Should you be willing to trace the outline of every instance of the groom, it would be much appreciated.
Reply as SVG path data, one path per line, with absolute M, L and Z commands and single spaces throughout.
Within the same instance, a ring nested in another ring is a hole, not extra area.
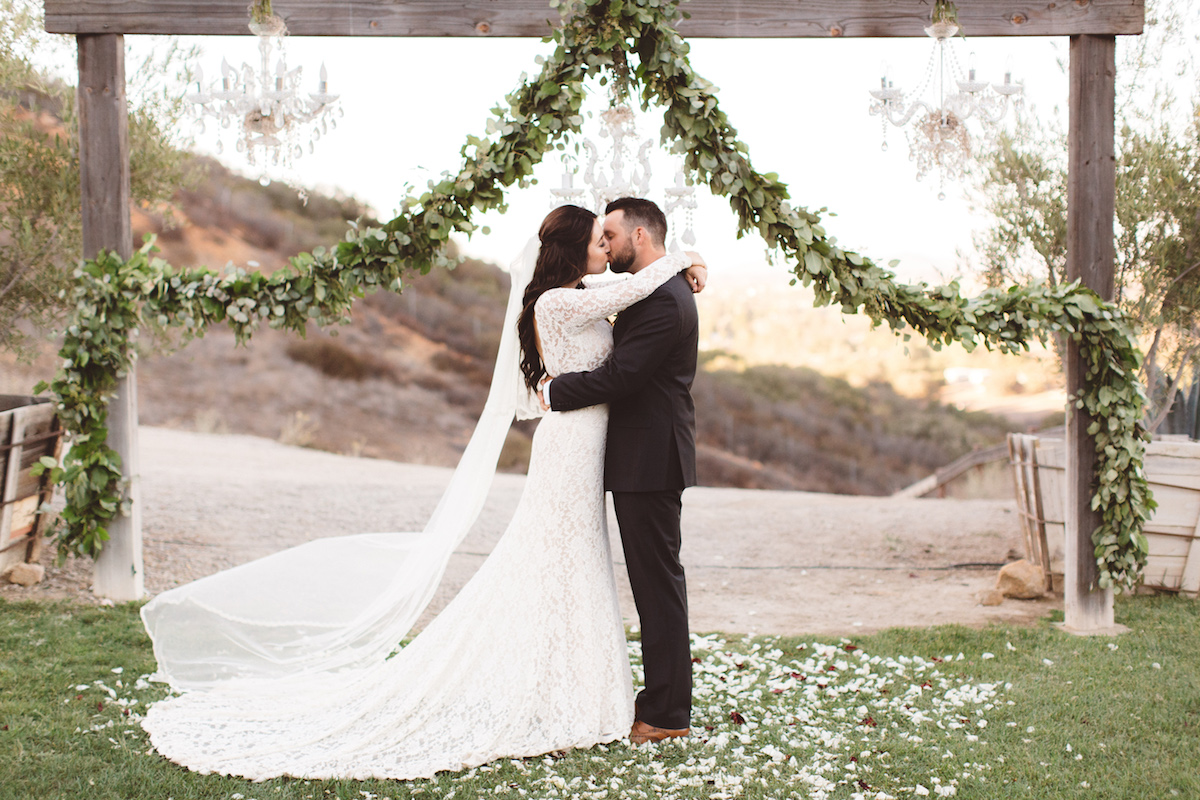
M 546 387 L 546 402 L 557 412 L 605 403 L 610 405 L 604 488 L 612 493 L 631 585 L 641 624 L 645 685 L 635 704 L 636 716 L 629 738 L 636 744 L 689 734 L 692 682 L 685 577 L 680 560 L 681 495 L 684 488 L 695 485 L 695 412 L 690 390 L 697 366 L 698 318 L 692 287 L 682 274 L 672 278 L 645 299 L 619 313 L 613 329 L 614 351 L 606 363 L 592 372 L 560 374 Z M 653 201 L 625 197 L 615 200 L 606 207 L 603 229 L 611 271 L 635 273 L 665 255 L 666 219 Z

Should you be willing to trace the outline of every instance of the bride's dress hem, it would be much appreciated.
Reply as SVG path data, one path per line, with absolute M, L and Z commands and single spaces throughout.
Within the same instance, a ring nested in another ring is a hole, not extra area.
M 355 773 L 326 771 L 302 771 L 265 774 L 257 774 L 249 770 L 230 770 L 218 765 L 209 766 L 191 761 L 186 762 L 167 756 L 163 756 L 172 763 L 202 775 L 218 775 L 245 779 L 260 783 L 277 779 L 314 780 L 379 780 L 408 781 L 432 779 L 441 774 L 464 772 L 496 761 L 516 759 L 523 760 L 571 750 L 584 750 L 625 740 L 628 735 L 628 731 L 616 734 L 607 734 L 594 741 L 590 740 L 525 753 L 498 753 L 477 759 L 470 759 L 421 770 L 369 770 Z M 158 748 L 151 735 L 151 744 Z

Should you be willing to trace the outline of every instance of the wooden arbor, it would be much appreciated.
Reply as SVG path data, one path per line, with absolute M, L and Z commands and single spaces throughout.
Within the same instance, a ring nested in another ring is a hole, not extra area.
M 973 36 L 1070 35 L 1068 274 L 1107 299 L 1113 296 L 1114 130 L 1115 35 L 1142 33 L 1145 0 L 1081 0 L 1020 6 L 989 0 L 957 0 L 959 19 Z M 84 247 L 86 258 L 105 248 L 130 256 L 129 177 L 124 88 L 123 33 L 247 35 L 246 0 L 45 0 L 47 31 L 78 36 Z M 293 35 L 438 36 L 539 36 L 560 20 L 544 0 L 463 0 L 453 3 L 430 0 L 277 0 L 272 4 Z M 686 7 L 692 18 L 679 22 L 680 33 L 688 37 L 923 37 L 930 6 L 921 0 L 691 0 Z M 1099 523 L 1099 513 L 1091 509 L 1094 443 L 1086 432 L 1091 419 L 1070 406 L 1067 411 L 1068 461 L 1066 628 L 1085 633 L 1113 629 L 1112 591 L 1097 590 L 1091 533 Z M 112 538 L 97 565 L 97 592 L 121 599 L 141 597 L 140 499 L 137 491 L 136 383 L 132 375 L 124 381 L 111 418 L 112 447 L 121 454 L 132 483 L 133 514 L 111 527 Z M 1083 362 L 1077 347 L 1069 341 L 1066 361 L 1068 391 L 1073 395 L 1085 384 Z

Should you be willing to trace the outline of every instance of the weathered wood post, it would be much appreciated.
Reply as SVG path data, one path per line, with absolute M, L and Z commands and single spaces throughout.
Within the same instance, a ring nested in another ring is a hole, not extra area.
M 77 36 L 79 80 L 78 85 L 83 255 L 90 259 L 101 249 L 115 251 L 124 258 L 131 257 L 132 237 L 130 221 L 130 178 L 123 34 L 86 34 Z M 109 526 L 110 537 L 95 564 L 93 591 L 98 595 L 120 601 L 139 600 L 144 595 L 135 371 L 131 369 L 128 375 L 119 381 L 117 397 L 109 404 L 109 445 L 120 455 L 132 505 L 130 516 L 116 517 Z
M 1114 293 L 1114 253 L 1113 234 L 1115 195 L 1114 107 L 1115 103 L 1115 35 L 1074 35 L 1070 41 L 1068 217 L 1067 246 L 1067 279 L 1077 280 L 1108 301 Z M 1080 633 L 1103 632 L 1114 630 L 1113 591 L 1099 588 L 1091 534 L 1100 523 L 1101 514 L 1091 508 L 1095 465 L 1094 440 L 1086 431 L 1093 418 L 1068 403 L 1066 426 L 1067 452 L 1066 475 L 1067 480 L 1064 583 L 1065 629 Z M 1080 393 L 1087 381 L 1086 368 L 1077 343 L 1068 339 L 1065 363 L 1068 396 Z

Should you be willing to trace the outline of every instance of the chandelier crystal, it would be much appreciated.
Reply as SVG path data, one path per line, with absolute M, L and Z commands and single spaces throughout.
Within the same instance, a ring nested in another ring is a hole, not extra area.
M 587 158 L 582 177 L 584 186 L 576 186 L 575 181 L 579 168 L 572 155 L 563 157 L 563 170 L 561 187 L 550 190 L 552 208 L 569 203 L 586 206 L 589 193 L 592 209 L 598 214 L 602 213 L 609 202 L 621 197 L 645 197 L 649 194 L 652 174 L 649 157 L 654 145 L 650 138 L 638 142 L 635 112 L 627 102 L 614 101 L 600 116 L 601 121 L 600 138 L 612 140 L 607 148 L 602 148 L 588 138 L 583 139 L 582 146 Z M 696 207 L 695 187 L 687 184 L 683 170 L 677 170 L 673 187 L 664 190 L 664 199 L 661 206 L 673 236 L 668 249 L 678 249 L 680 239 L 686 247 L 697 243 L 693 227 L 693 212 Z M 675 238 L 677 211 L 683 215 L 683 235 Z
M 977 80 L 972 54 L 968 69 L 964 72 L 957 56 L 953 39 L 960 31 L 953 3 L 936 4 L 932 24 L 924 30 L 935 41 L 923 79 L 911 93 L 894 86 L 885 69 L 879 89 L 871 90 L 870 114 L 880 116 L 883 135 L 882 149 L 887 151 L 887 132 L 889 124 L 905 129 L 911 159 L 916 164 L 918 181 L 936 169 L 939 176 L 939 199 L 945 199 L 944 185 L 947 178 L 961 180 L 972 151 L 972 137 L 967 128 L 967 120 L 979 120 L 987 139 L 992 135 L 1010 107 L 1020 107 L 1024 86 L 1012 81 L 1011 69 L 1006 70 L 1002 85 Z
M 287 168 L 306 151 L 313 153 L 317 141 L 331 129 L 345 113 L 337 102 L 339 95 L 328 92 L 327 72 L 323 63 L 315 92 L 303 92 L 300 87 L 302 67 L 288 68 L 283 43 L 287 30 L 281 18 L 272 16 L 262 20 L 252 20 L 248 27 L 258 39 L 260 62 L 257 69 L 244 62 L 237 70 L 222 58 L 220 81 L 206 83 L 202 68 L 197 67 L 195 77 L 197 92 L 184 96 L 192 105 L 197 135 L 206 133 L 205 119 L 216 120 L 221 131 L 233 132 L 236 151 L 244 156 L 251 166 L 266 165 Z M 224 142 L 219 139 L 216 148 L 218 155 L 224 151 Z

